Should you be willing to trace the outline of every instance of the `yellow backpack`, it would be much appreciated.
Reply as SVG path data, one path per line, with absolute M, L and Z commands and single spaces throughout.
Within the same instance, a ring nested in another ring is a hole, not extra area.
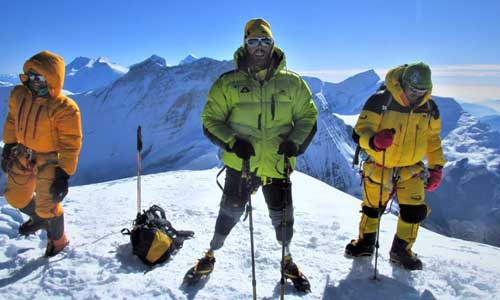
M 183 245 L 184 240 L 194 237 L 194 231 L 177 231 L 166 218 L 165 211 L 157 205 L 154 205 L 147 210 L 144 210 L 143 213 L 138 214 L 133 224 L 132 230 L 124 228 L 121 232 L 125 235 L 130 235 L 134 255 L 137 255 L 146 265 L 153 265 L 164 262 L 179 250 Z

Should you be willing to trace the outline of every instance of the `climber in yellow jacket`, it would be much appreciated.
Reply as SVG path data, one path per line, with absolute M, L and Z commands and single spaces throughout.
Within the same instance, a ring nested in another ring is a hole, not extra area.
M 390 254 L 391 261 L 411 270 L 422 269 L 422 263 L 411 250 L 417 236 L 419 225 L 427 216 L 430 210 L 426 203 L 424 190 L 433 191 L 439 186 L 442 178 L 442 169 L 445 163 L 440 139 L 441 121 L 437 105 L 431 98 L 432 89 L 431 70 L 426 64 L 420 62 L 394 68 L 387 73 L 385 85 L 367 100 L 358 119 L 353 135 L 355 140 L 368 155 L 368 159 L 362 164 L 363 188 L 362 215 L 359 227 L 359 238 L 346 245 L 345 253 L 349 256 L 372 256 L 374 249 L 379 218 L 391 196 L 396 195 L 399 203 L 399 216 L 397 228 Z M 424 157 L 427 157 L 428 173 L 423 162 Z M 383 182 L 382 200 L 380 197 L 381 182 Z M 382 166 L 386 167 L 382 181 Z M 379 208 L 379 199 L 382 204 Z
M 82 139 L 80 112 L 76 103 L 62 93 L 65 74 L 65 65 L 62 57 L 47 51 L 42 51 L 25 62 L 20 78 L 22 83 L 14 88 L 9 97 L 9 109 L 3 130 L 3 141 L 5 145 L 2 154 L 2 169 L 7 175 L 7 184 L 4 196 L 8 203 L 29 216 L 29 220 L 20 226 L 19 231 L 20 235 L 30 235 L 43 228 L 47 231 L 48 241 L 45 256 L 57 255 L 69 242 L 64 231 L 64 216 L 61 202 L 68 192 L 68 179 L 76 170 Z

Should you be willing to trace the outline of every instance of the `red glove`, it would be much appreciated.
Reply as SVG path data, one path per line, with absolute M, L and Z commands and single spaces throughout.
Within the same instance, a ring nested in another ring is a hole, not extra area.
M 392 145 L 395 133 L 395 129 L 384 129 L 373 136 L 370 141 L 370 146 L 373 150 L 377 151 L 381 151 L 386 149 Z
M 425 188 L 426 190 L 431 192 L 437 189 L 441 183 L 442 179 L 442 170 L 440 169 L 433 169 L 429 170 L 429 175 L 427 185 Z

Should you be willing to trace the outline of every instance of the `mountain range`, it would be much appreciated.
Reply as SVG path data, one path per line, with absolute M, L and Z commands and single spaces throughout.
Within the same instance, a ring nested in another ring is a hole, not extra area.
M 87 91 L 72 95 L 81 108 L 83 121 L 84 141 L 77 174 L 72 179 L 72 184 L 88 184 L 132 176 L 136 172 L 135 149 L 135 132 L 138 125 L 142 125 L 144 138 L 143 164 L 144 172 L 148 174 L 181 169 L 196 170 L 219 166 L 219 150 L 204 137 L 201 128 L 200 115 L 210 86 L 221 74 L 233 68 L 233 62 L 202 58 L 174 66 L 168 66 L 164 58 L 155 55 L 132 66 L 109 84 L 94 83 Z M 487 224 L 500 224 L 499 205 L 499 150 L 500 140 L 496 132 L 469 113 L 456 101 L 450 98 L 434 97 L 441 110 L 443 147 L 449 163 L 445 168 L 445 180 L 441 189 L 426 195 L 434 210 L 424 225 L 443 234 L 499 245 L 500 241 L 489 231 Z M 298 159 L 297 169 L 357 197 L 361 196 L 360 181 L 356 171 L 351 165 L 355 145 L 351 139 L 352 127 L 343 122 L 343 116 L 358 114 L 367 98 L 383 83 L 372 69 L 337 83 L 329 83 L 313 77 L 304 77 L 310 87 L 319 112 L 318 131 L 305 155 Z M 96 79 L 100 66 L 109 68 L 108 60 L 79 58 L 68 65 L 67 70 L 74 70 L 74 77 L 81 73 Z M 0 99 L 6 99 L 11 87 L 0 87 Z M 477 202 L 478 187 L 489 192 Z M 0 118 L 5 119 L 6 106 L 1 106 Z M 485 183 L 478 186 L 470 183 L 476 181 Z M 448 209 L 451 204 L 457 209 Z M 469 227 L 463 224 L 477 224 Z

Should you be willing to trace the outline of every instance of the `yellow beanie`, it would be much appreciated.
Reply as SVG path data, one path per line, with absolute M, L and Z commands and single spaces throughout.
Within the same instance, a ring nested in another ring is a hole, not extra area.
M 244 39 L 255 37 L 264 37 L 273 38 L 270 25 L 266 20 L 259 18 L 257 19 L 252 19 L 247 22 L 244 31 Z

